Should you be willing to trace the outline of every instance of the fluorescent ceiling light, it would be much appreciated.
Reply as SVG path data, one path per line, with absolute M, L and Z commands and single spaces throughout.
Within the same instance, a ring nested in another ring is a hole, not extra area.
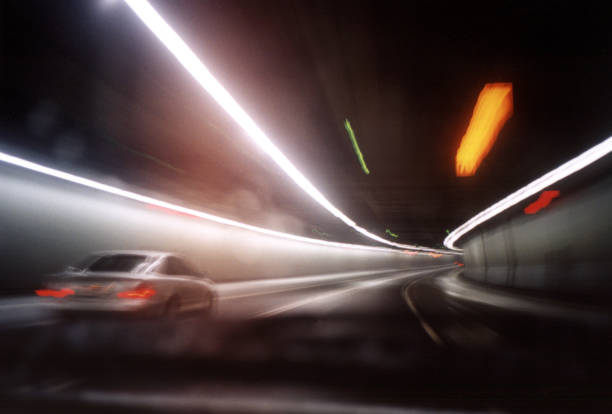
M 447 248 L 455 250 L 461 250 L 455 246 L 455 242 L 472 229 L 502 212 L 572 174 L 580 170 L 608 154 L 612 151 L 612 136 L 604 141 L 539 178 L 504 198 L 478 214 L 460 226 L 448 235 L 444 240 L 444 244 Z
M 397 250 L 387 248 L 335 242 L 304 237 L 263 228 L 251 225 L 181 206 L 136 193 L 128 191 L 92 180 L 51 168 L 22 159 L 5 153 L 0 152 L 0 161 L 9 164 L 49 176 L 111 194 L 146 204 L 156 206 L 165 209 L 221 224 L 239 228 L 271 236 L 292 240 L 331 247 L 335 247 L 366 250 L 386 252 L 397 252 Z
M 295 166 L 274 144 L 228 92 L 217 80 L 189 47 L 146 0 L 124 0 L 128 5 L 145 24 L 168 49 L 191 75 L 234 120 L 257 145 L 274 160 L 279 167 L 304 191 L 319 204 L 350 227 L 367 237 L 380 243 L 399 248 L 423 251 L 437 251 L 437 250 L 392 242 L 374 234 L 359 226 L 351 219 L 335 207 Z

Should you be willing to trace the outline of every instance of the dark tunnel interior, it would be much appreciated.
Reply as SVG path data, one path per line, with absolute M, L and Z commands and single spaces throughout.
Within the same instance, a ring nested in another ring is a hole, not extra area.
M 263 413 L 612 413 L 612 76 L 612 38 L 606 5 L 593 2 L 552 3 L 402 2 L 290 0 L 63 0 L 1 1 L 0 7 L 0 411 L 10 413 L 58 412 Z

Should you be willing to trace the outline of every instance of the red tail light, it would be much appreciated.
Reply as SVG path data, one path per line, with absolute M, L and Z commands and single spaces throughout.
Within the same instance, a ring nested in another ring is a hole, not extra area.
M 135 289 L 124 291 L 117 293 L 117 298 L 130 299 L 147 299 L 152 297 L 157 292 L 152 287 L 148 286 L 140 286 Z
M 56 289 L 41 289 L 35 290 L 35 292 L 38 296 L 45 297 L 52 297 L 61 298 L 65 297 L 69 295 L 74 295 L 75 293 L 73 289 L 65 288 L 63 288 L 58 290 Z

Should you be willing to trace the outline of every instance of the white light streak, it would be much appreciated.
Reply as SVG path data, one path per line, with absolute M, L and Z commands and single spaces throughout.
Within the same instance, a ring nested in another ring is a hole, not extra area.
M 604 141 L 581 154 L 504 198 L 481 212 L 460 226 L 449 234 L 444 240 L 444 244 L 447 248 L 459 251 L 460 249 L 456 247 L 454 243 L 464 235 L 479 225 L 531 196 L 536 194 L 544 189 L 578 171 L 612 152 L 612 136 Z
M 263 228 L 247 224 L 233 220 L 217 216 L 197 210 L 170 203 L 157 199 L 125 190 L 65 172 L 38 164 L 4 153 L 0 152 L 0 161 L 12 165 L 49 176 L 111 194 L 146 204 L 155 206 L 207 220 L 221 224 L 239 228 L 267 235 L 286 239 L 331 247 L 345 248 L 367 250 L 385 252 L 397 252 L 397 250 L 381 247 L 370 246 L 336 242 L 310 238 Z
M 335 207 L 295 166 L 274 144 L 217 80 L 208 69 L 189 47 L 146 0 L 124 0 L 128 5 L 144 23 L 167 48 L 190 74 L 234 120 L 257 145 L 304 191 L 319 204 L 343 222 L 365 236 L 380 243 L 403 249 L 426 251 L 439 251 L 437 250 L 392 242 L 374 234 L 359 226 L 351 219 Z M 448 253 L 444 251 L 439 252 Z

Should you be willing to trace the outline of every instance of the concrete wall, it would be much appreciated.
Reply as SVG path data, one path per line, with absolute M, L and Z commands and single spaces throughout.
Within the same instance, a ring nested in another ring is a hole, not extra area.
M 603 178 L 577 190 L 561 191 L 561 197 L 553 201 L 550 206 L 533 215 L 524 215 L 522 208 L 531 202 L 527 200 L 522 207 L 502 216 L 464 236 L 459 245 L 464 248 L 465 272 L 466 277 L 485 283 L 510 287 L 559 293 L 570 295 L 612 296 L 612 178 Z
M 435 259 L 427 255 L 410 256 L 398 251 L 376 251 L 330 247 L 278 238 L 186 216 L 176 215 L 132 201 L 14 167 L 0 166 L 0 287 L 27 286 L 38 281 L 40 275 L 59 270 L 96 250 L 115 249 L 146 249 L 178 252 L 187 255 L 201 268 L 208 270 L 212 278 L 221 281 L 283 277 L 358 270 L 406 268 L 452 263 L 454 255 Z

